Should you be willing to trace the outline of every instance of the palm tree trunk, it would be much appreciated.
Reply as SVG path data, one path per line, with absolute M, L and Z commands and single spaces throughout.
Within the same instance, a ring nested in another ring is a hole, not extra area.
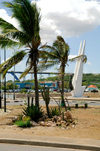
M 39 96 L 38 89 L 38 85 L 37 72 L 37 64 L 35 62 L 34 67 L 34 75 L 35 87 L 35 104 L 38 108 L 39 106 Z
M 61 105 L 64 106 L 65 106 L 64 95 L 64 79 L 65 67 L 63 64 L 62 66 L 61 69 L 62 67 L 61 74 L 61 84 L 62 82 L 61 87 Z
M 50 114 L 49 107 L 48 103 L 46 103 L 46 108 L 49 119 L 50 118 Z

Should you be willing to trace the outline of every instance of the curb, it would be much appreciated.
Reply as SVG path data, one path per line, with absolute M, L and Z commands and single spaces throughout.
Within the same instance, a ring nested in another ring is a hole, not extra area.
M 0 137 L 0 143 L 15 144 L 24 145 L 28 145 L 41 146 L 50 147 L 65 148 L 76 149 L 87 150 L 96 151 L 100 151 L 100 147 L 99 146 L 85 145 L 81 145 L 77 144 L 65 143 L 53 142 L 45 141 L 47 142 L 41 141 L 33 141 L 35 140 L 31 141 L 33 140 L 28 141 L 30 140 L 16 139 L 1 139 Z

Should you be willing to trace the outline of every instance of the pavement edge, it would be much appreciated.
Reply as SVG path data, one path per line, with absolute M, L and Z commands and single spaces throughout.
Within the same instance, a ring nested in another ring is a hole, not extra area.
M 68 143 L 63 143 L 55 142 L 51 142 L 47 141 L 49 142 L 45 141 L 47 142 L 41 141 L 35 141 L 29 140 L 31 141 L 28 140 L 24 140 L 20 139 L 22 140 L 18 139 L 3 139 L 5 138 L 1 139 L 0 137 L 0 143 L 12 144 L 25 145 L 41 146 L 50 147 L 65 148 L 76 149 L 87 150 L 96 151 L 100 151 L 100 147 L 99 146 L 87 145 L 74 144 Z

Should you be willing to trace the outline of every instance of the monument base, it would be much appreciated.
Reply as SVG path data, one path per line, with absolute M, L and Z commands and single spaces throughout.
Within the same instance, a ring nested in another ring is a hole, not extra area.
M 82 86 L 77 89 L 73 89 L 75 90 L 71 91 L 72 97 L 82 97 L 84 93 L 84 89 L 85 91 L 86 86 Z

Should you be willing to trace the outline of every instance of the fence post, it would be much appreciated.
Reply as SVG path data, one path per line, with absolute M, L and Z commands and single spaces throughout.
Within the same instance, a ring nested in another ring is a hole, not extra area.
M 34 98 L 32 96 L 31 101 L 31 106 L 33 106 L 33 102 Z
M 28 96 L 27 99 L 27 104 L 29 108 L 30 105 L 30 96 Z

